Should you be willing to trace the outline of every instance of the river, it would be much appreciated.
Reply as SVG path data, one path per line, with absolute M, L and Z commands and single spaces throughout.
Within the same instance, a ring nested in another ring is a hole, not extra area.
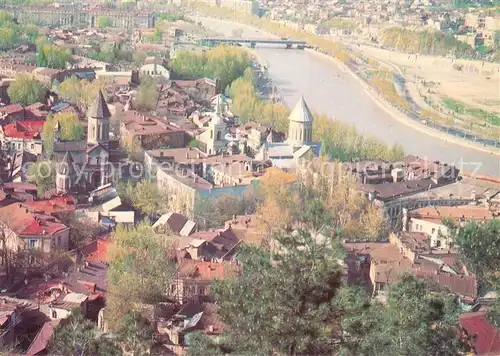
M 261 47 L 257 46 L 256 50 L 261 58 L 267 62 L 269 75 L 283 100 L 289 107 L 293 107 L 302 94 L 312 110 L 355 125 L 360 132 L 376 136 L 387 144 L 400 143 L 408 154 L 413 154 L 431 160 L 437 160 L 454 164 L 463 171 L 498 177 L 500 176 L 500 160 L 498 156 L 446 141 L 414 129 L 407 125 L 396 120 L 374 102 L 355 79 L 338 68 L 332 61 L 302 50 Z M 232 37 L 234 29 L 243 29 L 242 36 L 248 38 L 270 38 L 269 34 L 244 25 L 202 18 L 203 25 L 227 37 Z

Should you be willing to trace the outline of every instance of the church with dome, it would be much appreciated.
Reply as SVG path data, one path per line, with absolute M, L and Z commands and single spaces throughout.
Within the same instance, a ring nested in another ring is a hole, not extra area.
M 321 143 L 313 142 L 312 135 L 313 130 L 314 118 L 303 96 L 301 96 L 291 113 L 288 119 L 289 123 L 288 135 L 286 141 L 282 142 L 272 142 L 272 139 L 268 139 L 260 149 L 255 158 L 259 160 L 270 160 L 275 167 L 286 170 L 296 168 L 299 158 L 311 158 L 319 155 Z
M 52 159 L 56 161 L 56 189 L 57 193 L 68 193 L 81 194 L 86 193 L 108 183 L 110 178 L 109 176 L 111 169 L 109 162 L 110 152 L 110 126 L 109 121 L 111 114 L 107 104 L 101 91 L 99 91 L 93 103 L 87 113 L 88 119 L 87 140 L 61 140 L 61 124 L 57 122 L 54 129 L 54 142 L 52 155 Z

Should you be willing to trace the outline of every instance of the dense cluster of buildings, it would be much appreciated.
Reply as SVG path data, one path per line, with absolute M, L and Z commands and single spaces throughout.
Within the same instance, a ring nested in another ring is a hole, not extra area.
M 492 292 L 480 288 L 476 278 L 460 260 L 448 223 L 464 226 L 470 221 L 487 222 L 500 215 L 500 180 L 463 175 L 455 166 L 410 155 L 396 162 L 366 161 L 335 163 L 320 158 L 321 144 L 313 141 L 314 117 L 303 96 L 298 100 L 290 115 L 288 132 L 281 132 L 272 127 L 253 122 L 242 123 L 231 113 L 229 100 L 221 93 L 218 81 L 207 78 L 192 80 L 173 79 L 163 58 L 151 56 L 138 69 L 120 72 L 107 70 L 106 64 L 59 70 L 34 67 L 14 60 L 0 61 L 0 74 L 5 77 L 0 88 L 3 103 L 0 107 L 0 231 L 2 238 L 1 264 L 6 272 L 1 278 L 7 292 L 0 293 L 0 334 L 3 342 L 21 346 L 29 356 L 44 354 L 56 328 L 78 308 L 104 332 L 108 331 L 106 315 L 108 249 L 113 243 L 110 234 L 117 225 L 132 226 L 144 217 L 123 201 L 114 188 L 115 182 L 133 179 L 150 179 L 165 196 L 166 214 L 153 214 L 151 228 L 174 247 L 175 272 L 165 290 L 167 301 L 149 307 L 155 311 L 147 315 L 155 329 L 157 337 L 168 351 L 180 354 L 187 349 L 190 332 L 201 331 L 213 338 L 221 335 L 225 327 L 217 318 L 217 306 L 211 296 L 212 280 L 236 276 L 242 267 L 237 258 L 243 244 L 260 244 L 266 237 L 267 229 L 257 215 L 234 216 L 217 229 L 208 229 L 198 220 L 194 209 L 199 203 L 226 195 L 239 196 L 259 184 L 277 180 L 287 184 L 301 184 L 317 163 L 335 165 L 356 178 L 359 193 L 385 217 L 390 234 L 386 240 L 376 242 L 342 240 L 347 256 L 342 262 L 344 283 L 363 285 L 373 297 L 384 302 L 387 290 L 405 273 L 426 279 L 434 290 L 446 291 L 456 296 L 464 312 L 459 322 L 477 354 L 500 354 L 500 343 L 484 344 L 499 334 L 485 317 L 484 308 L 492 299 Z M 26 71 L 48 86 L 72 76 L 91 81 L 101 77 L 110 78 L 106 89 L 97 92 L 91 105 L 84 110 L 74 103 L 59 100 L 56 93 L 49 92 L 43 102 L 27 106 L 9 103 L 7 88 L 15 75 Z M 43 133 L 48 117 L 59 112 L 73 113 L 87 130 L 82 140 L 64 140 L 60 121 L 48 129 L 54 134 L 50 152 L 45 149 Z M 36 184 L 28 183 L 27 164 L 49 159 L 55 166 L 53 186 L 41 194 Z M 142 74 L 156 77 L 158 93 L 151 111 L 141 111 L 136 100 Z M 85 9 L 79 17 L 65 7 L 53 10 L 53 24 L 88 26 L 98 9 Z M 77 44 L 79 35 L 121 42 L 94 31 L 50 31 L 63 44 Z M 120 15 L 106 12 L 106 16 L 116 16 L 117 26 L 148 27 L 141 14 Z M 92 236 L 77 246 L 72 239 L 75 219 L 86 226 Z M 376 11 L 385 12 L 391 6 L 412 11 L 429 5 L 424 2 L 389 2 Z M 286 16 L 318 15 L 326 22 L 335 11 L 327 8 L 317 13 L 312 10 L 300 14 L 285 9 Z M 331 7 L 371 8 L 374 4 L 354 4 L 334 2 Z M 29 7 L 15 16 L 44 16 L 42 12 L 32 14 Z M 220 1 L 217 6 L 246 6 L 244 1 L 227 3 Z M 277 6 L 270 16 L 281 16 Z M 143 31 L 133 33 L 140 41 Z M 295 9 L 295 3 L 280 4 Z M 137 161 L 143 162 L 143 170 L 137 168 Z

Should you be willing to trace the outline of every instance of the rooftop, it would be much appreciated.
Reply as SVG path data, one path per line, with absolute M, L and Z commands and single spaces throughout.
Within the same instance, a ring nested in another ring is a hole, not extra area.
M 11 114 L 15 113 L 22 112 L 24 111 L 23 107 L 19 104 L 11 104 L 0 108 L 0 113 L 3 114 Z
M 471 340 L 471 343 L 475 350 L 477 355 L 481 356 L 484 355 L 496 355 L 500 354 L 500 330 L 494 327 L 487 319 L 486 312 L 482 311 L 481 312 L 467 313 L 460 315 L 459 322 L 461 326 Z
M 170 124 L 166 117 L 164 118 L 156 116 L 148 116 L 142 115 L 135 111 L 125 111 L 124 113 L 122 122 L 126 129 L 126 130 L 135 135 L 141 136 L 146 135 L 160 134 L 172 132 L 182 132 L 183 130 L 174 126 Z
M 437 207 L 426 207 L 410 211 L 408 214 L 411 217 L 424 220 L 440 222 L 445 218 L 449 218 L 456 222 L 461 221 L 484 221 L 493 219 L 497 213 L 486 207 L 474 206 L 458 206 L 454 207 L 442 206 Z
M 23 203 L 23 205 L 27 207 L 30 212 L 51 214 L 58 213 L 72 212 L 76 209 L 76 205 L 77 201 L 73 196 L 59 196 L 48 199 L 40 200 L 35 200 Z
M 302 95 L 292 111 L 289 117 L 289 121 L 296 122 L 306 123 L 307 122 L 313 122 L 314 120 L 313 116 L 306 102 L 305 101 L 303 96 Z
M 178 271 L 178 278 L 183 278 L 205 280 L 211 280 L 220 279 L 231 276 L 235 270 L 235 266 L 229 263 L 224 262 L 220 263 L 200 261 L 185 259 L 179 264 Z
M 33 213 L 29 212 L 28 209 L 21 204 L 17 203 L 14 203 L 7 206 L 0 208 L 0 220 L 18 235 L 23 236 L 38 236 L 45 235 L 49 236 L 69 228 L 50 215 Z

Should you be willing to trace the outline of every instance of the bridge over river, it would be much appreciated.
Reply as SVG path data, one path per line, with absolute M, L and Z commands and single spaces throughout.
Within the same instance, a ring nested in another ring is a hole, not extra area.
M 258 38 L 254 39 L 238 38 L 213 38 L 203 38 L 199 41 L 201 46 L 212 47 L 216 46 L 220 44 L 241 45 L 250 45 L 250 47 L 255 48 L 259 44 L 266 45 L 267 48 L 274 45 L 279 46 L 283 46 L 286 48 L 290 48 L 303 49 L 308 45 L 305 41 L 286 39 L 266 39 Z

